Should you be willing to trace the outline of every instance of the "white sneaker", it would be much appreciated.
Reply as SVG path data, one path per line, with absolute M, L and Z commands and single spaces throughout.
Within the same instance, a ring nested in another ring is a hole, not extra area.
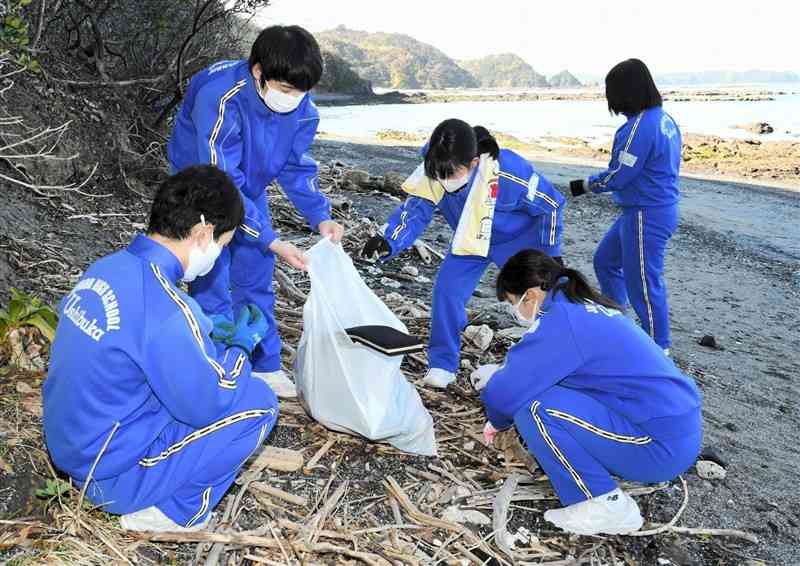
M 283 370 L 279 370 L 272 372 L 252 372 L 252 376 L 262 380 L 268 384 L 278 398 L 297 398 L 297 393 L 296 386 Z
M 152 506 L 132 513 L 122 515 L 120 518 L 120 524 L 123 529 L 131 531 L 172 532 L 190 532 L 199 531 L 205 529 L 209 522 L 212 513 L 208 513 L 205 520 L 190 527 L 184 527 L 174 522 L 156 507 Z
M 627 494 L 618 488 L 606 494 L 562 508 L 545 511 L 544 518 L 558 527 L 566 531 L 582 535 L 611 534 L 626 534 L 639 530 L 644 523 L 637 503 Z
M 667 357 L 670 357 L 670 348 L 667 348 L 663 349 L 664 353 Z
M 423 383 L 432 387 L 439 388 L 445 388 L 456 380 L 456 375 L 440 368 L 430 368 L 423 380 Z

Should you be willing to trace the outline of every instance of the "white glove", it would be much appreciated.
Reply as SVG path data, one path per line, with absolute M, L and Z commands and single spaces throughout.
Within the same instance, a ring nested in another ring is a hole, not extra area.
M 499 370 L 502 366 L 497 364 L 486 364 L 479 367 L 470 374 L 470 381 L 474 388 L 478 391 L 482 390 L 486 385 L 494 373 Z

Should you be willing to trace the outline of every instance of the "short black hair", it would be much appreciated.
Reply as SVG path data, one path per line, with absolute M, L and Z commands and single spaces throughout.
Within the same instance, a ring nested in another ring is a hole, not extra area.
M 662 106 L 662 97 L 647 66 L 640 59 L 628 59 L 616 65 L 610 70 L 605 79 L 606 95 L 609 111 L 614 114 L 635 114 L 650 108 Z
M 303 91 L 309 91 L 319 82 L 323 71 L 323 60 L 318 43 L 308 31 L 299 26 L 283 26 L 275 25 L 262 30 L 252 46 L 249 62 L 251 70 L 256 64 L 260 64 L 262 71 L 262 85 L 267 80 L 287 82 L 297 89 Z
M 188 167 L 166 179 L 159 187 L 152 205 L 147 233 L 156 234 L 173 239 L 180 240 L 189 236 L 194 225 L 201 221 L 201 216 L 206 222 L 214 225 L 214 237 L 218 238 L 223 234 L 232 230 L 241 224 L 244 218 L 244 207 L 238 190 L 228 175 L 222 170 L 210 165 Z
M 469 124 L 459 119 L 449 119 L 440 123 L 434 130 L 430 138 L 424 161 L 424 167 L 426 176 L 432 179 L 444 179 L 453 175 L 457 166 L 469 166 L 470 162 L 478 155 L 478 145 L 475 132 Z

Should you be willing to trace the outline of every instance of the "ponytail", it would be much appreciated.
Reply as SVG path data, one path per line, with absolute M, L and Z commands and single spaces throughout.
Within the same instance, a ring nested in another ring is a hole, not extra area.
M 594 289 L 590 285 L 582 273 L 577 270 L 563 267 L 558 276 L 558 280 L 566 276 L 567 281 L 562 281 L 555 284 L 554 291 L 562 291 L 571 303 L 583 303 L 592 302 L 610 308 L 618 310 L 622 310 L 620 306 Z
M 500 150 L 499 146 L 494 136 L 484 127 L 479 125 L 473 127 L 476 136 L 478 147 L 478 156 L 487 153 L 495 160 L 498 158 Z
M 524 250 L 514 255 L 502 268 L 496 282 L 496 291 L 498 300 L 503 301 L 507 299 L 508 295 L 521 296 L 530 288 L 540 287 L 544 291 L 563 292 L 569 301 L 573 303 L 585 303 L 592 302 L 613 309 L 622 310 L 620 306 L 591 287 L 582 273 L 577 270 L 563 267 L 558 261 L 537 250 Z

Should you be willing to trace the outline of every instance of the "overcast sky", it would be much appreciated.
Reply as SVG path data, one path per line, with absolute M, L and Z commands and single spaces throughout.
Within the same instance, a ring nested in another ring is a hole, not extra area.
M 259 15 L 259 24 L 299 24 L 313 32 L 327 30 L 342 24 L 352 29 L 404 33 L 437 47 L 453 58 L 474 58 L 494 53 L 513 52 L 521 56 L 538 71 L 551 74 L 566 68 L 577 73 L 602 75 L 618 61 L 631 57 L 642 58 L 655 74 L 681 71 L 766 69 L 800 71 L 800 3 L 796 0 L 727 0 L 666 0 L 651 2 L 568 0 L 545 2 L 533 0 L 391 0 L 272 0 L 272 4 Z

